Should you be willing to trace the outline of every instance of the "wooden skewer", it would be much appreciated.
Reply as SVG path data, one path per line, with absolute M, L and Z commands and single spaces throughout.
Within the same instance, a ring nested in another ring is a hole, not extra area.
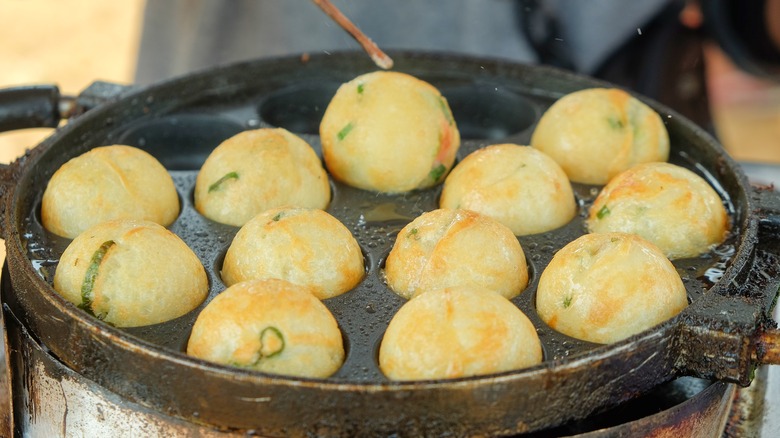
M 336 7 L 328 0 L 311 0 L 340 26 L 346 31 L 360 44 L 376 65 L 383 69 L 390 69 L 393 65 L 393 60 L 386 54 L 369 38 L 354 24 Z

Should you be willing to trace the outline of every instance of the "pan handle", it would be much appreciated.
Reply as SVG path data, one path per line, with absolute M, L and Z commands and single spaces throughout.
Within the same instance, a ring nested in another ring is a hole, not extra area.
M 54 85 L 37 85 L 33 86 L 24 86 L 0 89 L 0 132 L 22 129 L 43 127 L 56 128 L 62 117 L 63 109 L 67 108 L 68 101 L 61 97 L 58 87 Z M 65 107 L 60 105 L 65 103 Z
M 75 117 L 97 106 L 118 98 L 124 93 L 133 90 L 132 86 L 102 81 L 96 81 L 91 84 L 77 96 L 61 95 L 59 89 L 56 85 L 42 85 L 24 86 L 0 89 L 0 132 L 30 128 L 57 128 L 62 120 Z
M 764 364 L 780 365 L 780 330 L 773 328 L 765 331 L 759 335 L 756 344 L 755 359 Z
M 34 85 L 0 89 L 0 132 L 31 128 L 56 128 L 59 124 L 63 114 L 66 114 L 72 99 L 62 98 L 58 87 L 54 85 Z M 14 186 L 14 166 L 6 164 L 0 164 L 0 198 L 4 204 L 9 194 Z M 5 237 L 4 221 L 0 226 L 0 237 Z M 0 211 L 4 211 L 8 207 L 4 206 Z
M 780 235 L 780 193 L 772 186 L 764 186 L 762 187 L 754 187 L 754 192 L 757 202 L 758 207 L 759 229 L 762 239 L 777 239 Z
M 758 207 L 757 215 L 759 219 L 759 243 L 769 252 L 773 253 L 776 258 L 780 256 L 780 215 L 780 193 L 771 186 L 765 187 L 753 187 Z M 766 364 L 780 365 L 780 330 L 772 326 L 759 331 L 754 342 L 754 357 L 759 363 Z M 767 313 L 774 312 L 773 308 L 777 301 L 777 297 L 780 292 L 776 283 L 772 291 L 771 301 Z M 763 275 L 777 277 L 777 271 L 770 274 Z M 771 323 L 775 325 L 773 321 L 767 321 Z M 775 265 L 774 270 L 778 269 Z
M 764 364 L 780 366 L 780 331 L 772 317 L 780 291 L 780 193 L 770 187 L 754 187 L 751 193 L 751 211 L 758 225 L 757 239 L 747 262 L 729 284 L 717 293 L 707 293 L 698 298 L 703 304 L 694 308 L 683 318 L 676 344 L 678 348 L 676 367 L 680 373 L 704 378 L 728 380 L 746 386 L 750 384 L 756 367 Z M 713 309 L 721 310 L 713 313 Z

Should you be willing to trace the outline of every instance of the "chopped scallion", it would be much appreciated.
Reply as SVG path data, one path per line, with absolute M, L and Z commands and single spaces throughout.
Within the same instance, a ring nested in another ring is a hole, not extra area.
M 262 330 L 260 334 L 260 342 L 261 344 L 259 352 L 260 353 L 258 361 L 264 358 L 270 358 L 279 355 L 285 349 L 285 341 L 281 331 L 277 327 L 269 326 Z
M 453 115 L 449 107 L 446 102 L 446 101 L 442 96 L 439 100 L 440 105 L 442 112 L 443 112 L 446 119 L 451 126 L 455 124 L 454 116 Z
M 624 124 L 622 120 L 618 118 L 613 117 L 609 117 L 607 120 L 612 129 L 619 130 L 623 128 Z
M 338 132 L 337 137 L 339 141 L 344 140 L 344 139 L 350 132 L 354 127 L 354 124 L 351 122 L 346 125 Z
M 447 169 L 446 168 L 443 164 L 439 164 L 439 165 L 431 169 L 430 173 L 429 174 L 430 178 L 434 181 L 438 181 L 445 173 Z
M 603 219 L 603 218 L 611 213 L 607 205 L 604 205 L 597 213 L 597 219 Z
M 77 306 L 94 316 L 95 316 L 92 307 L 94 296 L 94 285 L 98 272 L 101 263 L 109 249 L 116 243 L 112 240 L 110 240 L 105 242 L 94 252 L 84 278 L 81 289 L 81 296 L 82 302 Z
M 233 171 L 228 173 L 209 186 L 208 190 L 208 194 L 216 190 L 218 190 L 221 185 L 226 181 L 230 179 L 239 179 L 239 176 L 237 172 Z

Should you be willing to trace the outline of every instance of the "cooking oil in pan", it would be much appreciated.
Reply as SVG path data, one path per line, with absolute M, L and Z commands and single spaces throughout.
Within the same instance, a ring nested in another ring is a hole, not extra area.
M 736 249 L 733 244 L 724 244 L 712 250 L 709 256 L 716 260 L 715 264 L 706 269 L 702 277 L 711 286 L 718 282 L 723 276 L 731 260 L 736 253 Z

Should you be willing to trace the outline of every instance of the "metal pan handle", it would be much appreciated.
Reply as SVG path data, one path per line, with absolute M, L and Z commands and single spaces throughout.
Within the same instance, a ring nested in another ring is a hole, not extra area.
M 759 231 L 762 239 L 780 240 L 780 193 L 772 186 L 766 187 L 755 187 L 754 196 L 756 197 L 758 208 L 757 214 L 759 218 Z
M 769 246 L 770 251 L 780 258 L 780 192 L 771 187 L 756 187 L 754 191 L 758 207 L 757 215 L 759 219 L 759 240 L 763 246 Z M 780 365 L 780 331 L 776 328 L 767 328 L 757 336 L 755 342 L 755 358 L 759 363 L 766 364 Z M 774 305 L 780 291 L 775 286 L 773 301 Z M 771 312 L 774 310 L 771 305 L 767 312 Z
M 0 132 L 22 129 L 43 127 L 56 128 L 61 120 L 61 97 L 58 87 L 54 85 L 35 85 L 0 89 Z
M 54 85 L 32 85 L 0 89 L 0 132 L 32 128 L 56 128 L 73 99 L 62 98 L 58 87 Z M 0 197 L 5 201 L 14 184 L 14 167 L 7 164 L 0 164 Z M 5 230 L 0 229 L 0 235 L 5 236 Z
M 765 364 L 780 365 L 780 330 L 776 329 L 768 329 L 758 337 L 756 344 L 756 350 L 755 357 L 758 362 Z
M 56 85 L 34 85 L 0 89 L 0 132 L 30 128 L 55 128 L 59 126 L 61 120 L 72 118 L 84 113 L 88 110 L 117 98 L 123 93 L 131 90 L 132 86 L 102 81 L 95 81 L 77 96 L 61 95 L 59 89 Z
M 775 191 L 773 187 L 754 187 L 750 195 L 752 200 L 751 207 L 758 230 L 754 248 L 740 274 L 732 279 L 730 284 L 717 293 L 707 293 L 701 296 L 702 305 L 698 306 L 683 320 L 677 345 L 679 354 L 675 365 L 681 373 L 706 378 L 733 381 L 745 386 L 751 384 L 755 367 L 766 364 L 780 364 L 780 332 L 772 315 L 780 289 L 780 192 Z
M 32 85 L 0 89 L 0 132 L 32 128 L 57 128 L 62 120 L 78 116 L 90 109 L 116 98 L 131 87 L 124 85 L 100 81 L 96 81 L 76 97 L 61 95 L 59 88 L 55 85 Z M 6 186 L 14 186 L 14 182 L 11 166 L 4 164 L 0 164 L 0 198 Z

